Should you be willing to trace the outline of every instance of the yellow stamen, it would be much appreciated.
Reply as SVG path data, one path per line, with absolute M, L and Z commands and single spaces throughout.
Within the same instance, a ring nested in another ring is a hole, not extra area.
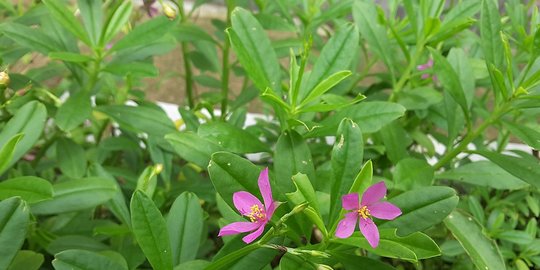
M 246 215 L 250 220 L 252 222 L 262 221 L 262 220 L 266 219 L 266 214 L 263 208 L 262 210 L 258 205 L 254 205 L 250 208 L 251 210 L 251 212 L 250 213 Z
M 361 217 L 365 219 L 369 218 L 371 215 L 369 209 L 368 210 L 367 206 L 364 206 L 357 210 L 357 211 L 360 216 Z

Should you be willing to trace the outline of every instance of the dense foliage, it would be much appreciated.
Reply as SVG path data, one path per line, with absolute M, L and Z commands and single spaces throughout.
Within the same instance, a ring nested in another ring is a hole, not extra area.
M 537 229 L 540 212 L 540 123 L 540 19 L 537 1 L 453 0 L 389 0 L 380 5 L 371 0 L 289 0 L 161 1 L 79 0 L 0 1 L 0 56 L 2 68 L 0 75 L 0 269 L 293 269 L 518 269 L 540 268 L 540 234 Z M 165 80 L 176 83 L 179 119 L 174 121 L 162 107 L 144 96 L 160 87 Z M 163 57 L 176 57 L 181 70 L 156 68 Z M 219 17 L 205 18 L 204 13 L 213 7 L 223 11 Z

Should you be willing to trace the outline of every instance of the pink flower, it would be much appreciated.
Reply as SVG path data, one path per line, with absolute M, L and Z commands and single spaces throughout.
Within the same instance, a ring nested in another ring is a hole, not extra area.
M 264 203 L 264 207 L 260 200 L 250 193 L 245 191 L 237 192 L 233 194 L 233 202 L 235 206 L 242 215 L 249 218 L 250 222 L 235 222 L 222 227 L 218 236 L 223 236 L 237 234 L 247 232 L 252 232 L 241 239 L 248 244 L 252 242 L 262 234 L 265 226 L 271 218 L 274 212 L 276 205 L 272 197 L 272 193 L 269 181 L 268 172 L 268 168 L 265 168 L 260 174 L 258 180 L 258 184 Z
M 422 71 L 429 71 L 429 69 L 433 68 L 434 63 L 433 59 L 430 58 L 425 64 L 419 65 L 417 66 L 417 70 Z M 434 75 L 432 76 L 428 73 L 423 73 L 421 76 L 422 79 L 427 79 L 431 78 L 434 80 L 432 81 L 437 81 L 437 77 Z
M 369 187 L 363 194 L 361 203 L 359 203 L 359 196 L 357 193 L 353 193 L 342 196 L 342 207 L 347 210 L 354 210 L 345 214 L 345 218 L 340 221 L 336 230 L 336 237 L 341 238 L 347 238 L 353 234 L 358 219 L 360 219 L 359 226 L 361 232 L 372 247 L 377 248 L 379 241 L 379 232 L 377 227 L 371 218 L 372 216 L 380 219 L 391 220 L 402 214 L 401 210 L 396 206 L 388 202 L 379 202 L 386 195 L 387 189 L 384 182 L 380 182 Z

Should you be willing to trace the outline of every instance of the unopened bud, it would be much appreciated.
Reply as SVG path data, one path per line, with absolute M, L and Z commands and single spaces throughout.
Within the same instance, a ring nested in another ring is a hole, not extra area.
M 154 167 L 154 172 L 156 175 L 161 173 L 163 169 L 163 164 L 156 164 Z
M 3 71 L 1 72 L 0 73 L 0 87 L 5 88 L 8 86 L 10 82 L 10 78 L 7 72 Z
M 170 4 L 166 3 L 163 6 L 163 12 L 170 20 L 174 20 L 176 18 L 177 14 L 177 13 L 176 9 L 171 6 Z

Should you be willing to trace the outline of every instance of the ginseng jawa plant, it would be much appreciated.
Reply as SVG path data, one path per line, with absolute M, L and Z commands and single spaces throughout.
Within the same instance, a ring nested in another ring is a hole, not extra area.
M 163 1 L 78 0 L 0 1 L 0 269 L 506 269 L 534 269 L 540 267 L 540 243 L 537 220 L 540 213 L 540 167 L 537 151 L 540 147 L 540 19 L 535 1 L 462 0 L 458 1 L 289 0 Z M 179 111 L 149 99 L 158 90 L 171 92 Z M 164 65 L 174 58 L 177 66 Z

